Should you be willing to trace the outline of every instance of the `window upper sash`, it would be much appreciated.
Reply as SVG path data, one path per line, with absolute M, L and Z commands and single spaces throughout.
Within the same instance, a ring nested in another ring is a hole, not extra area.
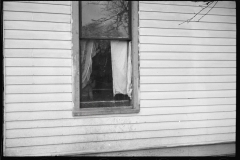
M 125 40 L 131 40 L 131 3 L 128 1 L 82 1 L 79 5 L 80 10 L 79 15 L 80 13 L 80 22 L 79 26 L 80 34 L 80 39 L 98 39 Z

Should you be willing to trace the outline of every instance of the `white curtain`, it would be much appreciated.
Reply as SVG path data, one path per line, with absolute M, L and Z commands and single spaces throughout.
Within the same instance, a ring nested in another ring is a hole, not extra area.
M 93 40 L 81 40 L 81 63 L 82 79 L 82 88 L 84 88 L 88 83 L 90 79 L 90 76 L 92 72 L 92 56 L 93 58 L 96 54 L 96 42 L 95 44 Z
M 132 74 L 131 52 L 131 43 L 126 41 L 120 41 L 114 40 L 112 41 L 111 42 L 111 50 L 112 66 L 113 86 L 113 94 L 115 95 L 119 93 L 123 94 L 127 94 L 131 99 L 132 86 L 131 80 L 132 78 L 131 76 Z

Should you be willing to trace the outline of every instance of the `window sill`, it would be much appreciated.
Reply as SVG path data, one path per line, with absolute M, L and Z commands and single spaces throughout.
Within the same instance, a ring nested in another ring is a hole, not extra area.
M 73 108 L 73 113 L 72 111 L 73 116 L 80 116 L 101 115 L 119 114 L 124 114 L 139 113 L 140 109 L 139 108 L 137 109 L 132 108 L 132 106 L 127 106 L 125 107 L 112 107 L 96 108 Z

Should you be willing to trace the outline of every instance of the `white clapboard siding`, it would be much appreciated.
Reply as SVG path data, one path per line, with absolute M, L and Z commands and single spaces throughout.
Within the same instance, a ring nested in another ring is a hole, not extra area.
M 71 14 L 71 8 L 69 6 L 61 5 L 55 5 L 53 6 L 48 4 L 44 4 L 26 3 L 10 2 L 6 2 L 4 5 L 4 10 L 9 11 L 17 11 L 32 12 L 36 12 L 53 13 L 58 13 L 67 14 Z
M 147 91 L 151 92 L 150 91 L 158 92 L 157 91 L 161 92 L 159 91 L 189 91 L 206 90 L 236 90 L 236 83 L 194 83 L 190 84 L 142 84 L 140 88 L 141 93 L 142 92 Z
M 203 2 L 158 1 L 139 2 L 139 54 L 140 92 L 139 96 L 140 108 L 140 113 L 85 116 L 73 117 L 72 112 L 73 107 L 72 58 L 72 25 L 72 2 L 62 1 L 19 1 L 17 2 L 4 2 L 4 45 L 5 75 L 6 83 L 4 87 L 6 94 L 5 100 L 6 148 L 5 154 L 9 156 L 46 155 L 54 156 L 69 153 L 83 153 L 106 152 L 126 150 L 133 150 L 154 147 L 163 147 L 214 143 L 235 141 L 236 133 L 236 10 L 235 2 L 220 2 L 199 22 L 194 22 L 179 24 L 190 18 L 202 8 L 197 6 Z M 206 11 L 194 18 L 195 21 L 203 15 Z
M 69 1 L 19 1 L 17 2 L 26 3 L 39 3 L 48 4 L 63 5 L 71 5 L 71 2 Z
M 135 139 L 131 140 L 113 141 L 106 141 L 87 143 L 80 143 L 62 144 L 56 145 L 38 146 L 22 147 L 10 148 L 7 150 L 7 154 L 14 155 L 52 155 L 80 153 L 85 153 L 89 152 L 94 153 L 99 152 L 103 152 L 123 150 L 131 150 L 136 149 L 136 145 L 138 149 L 143 148 L 145 148 L 147 143 L 150 148 L 153 147 L 167 147 L 179 145 L 200 144 L 229 141 L 235 141 L 235 133 L 230 133 L 226 134 L 222 134 L 202 135 L 193 136 L 179 137 L 158 138 L 144 139 Z M 15 150 L 19 150 L 16 154 Z M 143 143 L 139 143 L 140 140 Z M 62 151 L 60 154 L 59 150 Z
M 39 58 L 7 58 L 5 59 L 6 65 L 7 66 L 60 66 L 64 67 L 65 66 L 69 66 L 70 68 L 71 64 L 71 59 L 55 59 Z
M 70 41 L 71 39 L 71 35 L 67 32 L 55 32 L 37 31 L 26 31 L 6 30 L 5 33 L 5 38 L 8 39 L 19 39 L 23 40 L 24 39 L 29 40 L 27 39 L 34 40 L 59 40 L 57 41 L 61 40 Z
M 234 104 L 229 104 L 231 105 L 214 105 L 194 106 L 179 106 L 178 108 L 174 107 L 173 108 L 169 107 L 148 107 L 142 108 L 139 114 L 138 113 L 139 116 L 146 115 L 150 116 L 152 115 L 156 115 L 177 114 L 197 113 L 216 112 L 224 112 L 235 111 L 236 109 Z M 72 110 L 70 109 L 66 110 L 58 110 L 60 111 L 55 110 L 31 112 L 10 112 L 6 115 L 8 119 L 6 120 L 11 121 L 20 121 L 39 120 L 43 120 L 48 119 L 46 120 L 55 119 L 72 119 L 72 114 L 68 112 Z M 136 116 L 135 114 L 130 114 L 132 115 L 111 115 L 111 116 L 115 117 L 128 116 L 126 117 Z M 58 98 L 61 96 L 55 96 L 55 99 L 60 101 L 61 102 Z M 98 117 L 107 117 L 103 115 L 99 116 L 95 116 Z M 62 95 L 69 95 L 66 93 L 62 93 Z M 52 94 L 47 94 L 53 97 Z M 43 98 L 47 99 L 48 98 L 44 97 Z M 88 120 L 91 120 L 92 116 L 91 118 Z M 40 100 L 40 98 L 37 99 Z M 48 102 L 51 103 L 51 101 Z
M 71 50 L 52 49 L 5 49 L 4 56 L 7 57 L 25 57 L 27 58 L 34 57 L 55 58 L 71 58 Z
M 216 45 L 212 46 L 202 45 L 190 45 L 186 44 L 182 45 L 176 44 L 178 45 L 170 44 L 141 44 L 140 48 L 139 46 L 139 51 L 164 51 L 181 52 L 216 52 L 236 52 L 236 47 L 235 45 L 231 46 L 230 45 L 228 46 Z
M 67 75 L 71 75 L 71 68 L 69 67 L 6 67 L 6 75 L 37 75 Z
M 13 20 L 18 21 L 34 21 L 51 22 L 57 22 L 66 23 L 70 23 L 71 17 L 71 15 L 61 14 L 38 13 L 24 12 L 19 12 L 13 11 L 15 12 L 9 11 L 5 11 L 3 17 L 4 20 L 13 21 Z
M 201 6 L 205 4 L 207 2 L 199 1 L 186 1 L 183 3 L 180 1 L 140 1 L 140 3 L 145 3 L 157 5 L 171 5 L 186 6 L 197 6 L 197 8 L 200 4 Z M 235 4 L 232 0 L 231 2 L 226 1 L 222 1 L 218 3 L 215 6 L 215 8 L 230 8 L 235 9 L 236 7 L 236 2 Z
M 106 141 L 123 140 L 127 140 L 145 138 L 158 138 L 162 137 L 162 138 L 183 136 L 204 135 L 210 135 L 218 133 L 224 134 L 225 133 L 233 133 L 236 131 L 235 126 L 230 126 L 232 127 L 226 127 L 206 128 L 189 129 L 175 130 L 166 130 L 154 131 L 150 131 L 146 133 L 142 132 L 130 132 L 120 134 L 116 133 L 108 134 L 108 137 L 104 134 L 93 134 L 84 136 L 80 135 L 74 135 L 70 138 L 67 136 L 42 137 L 37 138 L 9 139 L 8 140 L 6 146 L 9 147 L 29 146 L 34 145 L 38 146 L 39 145 L 48 145 L 57 144 L 59 143 L 59 139 L 61 139 L 61 143 L 79 143 L 92 141 L 93 142 Z
M 71 49 L 71 41 L 60 41 L 38 40 L 14 40 L 6 39 L 4 45 L 5 43 L 5 48 L 41 48 L 46 49 L 50 48 L 57 49 Z
M 160 107 L 169 107 L 194 106 L 198 106 L 225 105 L 235 105 L 236 103 L 236 98 L 234 97 L 227 97 L 225 98 L 208 98 L 188 99 L 183 99 L 167 100 L 151 100 L 151 104 L 149 100 L 140 100 L 141 108 Z M 6 112 L 21 112 L 30 111 L 35 112 L 42 111 L 40 112 L 49 111 L 60 111 L 67 110 L 67 111 L 71 110 L 73 106 L 70 102 L 47 102 L 43 103 L 14 103 L 6 104 Z M 88 118 L 86 117 L 77 117 L 80 118 Z M 96 116 L 99 117 L 99 116 L 100 115 Z M 115 115 L 110 115 L 113 116 Z M 125 115 L 120 115 L 123 116 Z
M 196 61 L 198 60 L 194 61 L 177 61 L 171 60 L 173 61 L 165 60 L 142 60 L 140 66 L 142 68 L 146 67 L 150 68 L 159 67 L 170 67 L 168 68 L 174 67 L 178 67 L 182 68 L 186 67 L 188 68 L 195 67 L 193 68 L 210 67 L 236 67 L 236 61 Z
M 160 37 L 145 36 L 141 36 L 139 40 L 142 44 L 178 44 L 198 45 L 203 45 L 207 46 L 218 45 L 226 46 L 230 45 L 231 46 L 236 45 L 236 39 L 232 39 L 214 38 L 214 42 L 211 38 L 201 38 L 177 37 L 174 38 L 174 41 L 172 41 L 172 37 L 166 37 L 158 36 Z
M 179 99 L 171 100 L 173 99 L 157 100 L 141 100 L 140 103 L 142 108 L 159 107 L 172 107 L 189 106 L 206 106 L 217 105 L 215 106 L 227 104 L 235 105 L 236 103 L 236 98 L 234 97 L 229 97 L 231 98 L 225 97 L 227 98 L 207 98 L 189 99 Z
M 202 9 L 198 6 L 201 2 L 159 1 L 140 2 L 139 8 L 140 10 L 139 17 L 140 21 L 139 38 L 140 44 L 139 48 L 140 52 L 140 94 L 141 98 L 140 103 L 141 109 L 150 108 L 169 108 L 177 110 L 182 109 L 182 106 L 188 106 L 189 111 L 197 106 L 202 107 L 201 110 L 195 110 L 197 113 L 206 111 L 205 108 L 207 106 L 212 109 L 212 113 L 216 113 L 215 106 L 220 107 L 224 104 L 228 104 L 236 109 L 236 24 L 236 11 L 234 2 L 218 2 L 216 7 L 214 8 L 198 22 L 197 22 L 208 10 L 203 11 L 190 22 L 182 23 L 195 16 L 193 15 Z M 146 110 L 145 113 L 149 112 L 150 110 Z M 176 143 L 180 143 L 176 139 Z
M 186 29 L 178 29 L 172 28 L 174 29 L 163 28 L 161 28 L 165 26 L 157 26 L 160 28 L 155 27 L 153 28 L 149 27 L 143 28 L 145 27 L 140 28 L 140 35 L 143 36 L 148 36 L 169 37 L 184 37 L 209 38 L 214 38 L 231 39 L 235 39 L 236 37 L 236 30 L 226 31 L 208 30 L 194 30 L 194 31 Z M 192 22 L 188 24 L 191 25 L 192 23 Z
M 47 102 L 43 103 L 14 103 L 6 104 L 6 112 L 22 112 L 29 111 L 33 112 L 42 111 L 58 111 L 67 110 L 71 110 L 72 108 L 73 107 L 71 102 Z M 222 102 L 222 104 L 229 104 L 228 99 L 225 99 L 226 103 Z M 66 85 L 62 84 L 60 84 L 64 86 Z M 66 86 L 68 86 L 67 83 Z M 10 84 L 9 86 L 11 86 Z M 53 86 L 52 84 L 51 86 Z
M 165 28 L 170 29 L 168 28 L 175 29 L 184 29 L 201 30 L 217 30 L 215 31 L 223 30 L 236 31 L 236 24 L 222 23 L 212 23 L 194 22 L 180 24 L 183 22 L 181 21 L 172 21 L 154 20 L 142 20 L 139 22 L 139 26 L 141 27 L 148 28 Z
M 68 93 L 72 91 L 72 85 L 68 84 L 69 85 L 65 85 L 61 84 L 62 85 L 7 85 L 6 88 L 6 94 L 16 94 L 16 93 L 20 94 L 29 93 L 27 94 L 34 93 L 32 94 L 37 93 Z
M 222 60 L 236 60 L 236 54 L 234 53 L 183 53 L 185 52 L 181 53 L 180 51 L 180 53 L 156 52 L 149 52 L 145 51 L 147 52 L 141 52 L 140 55 L 141 55 L 140 58 L 143 59 L 148 60 L 146 59 L 159 60 L 195 60 L 207 60 L 205 61 L 213 60 L 217 60 L 215 61 Z
M 146 76 L 157 75 L 155 76 L 172 75 L 174 76 L 179 75 L 194 76 L 198 75 L 202 76 L 215 75 L 236 75 L 236 68 L 197 68 L 191 69 L 193 68 L 186 68 L 172 69 L 167 68 L 163 69 L 154 69 L 154 68 L 150 70 L 149 69 L 141 68 L 140 71 L 140 75 Z
M 72 99 L 71 93 L 45 93 L 43 94 L 37 93 L 35 94 L 7 94 L 5 99 L 6 103 L 21 103 L 42 102 L 46 102 L 65 101 L 71 101 Z
M 193 13 L 191 14 L 172 13 L 152 12 L 140 12 L 140 15 L 141 19 L 150 19 L 163 20 L 184 21 L 193 17 L 194 15 Z M 224 16 L 208 15 L 202 18 L 201 17 L 204 15 L 197 15 L 191 20 L 193 21 L 197 21 L 201 18 L 201 22 L 221 22 L 232 23 L 236 23 L 236 16 Z
M 37 76 L 33 75 L 35 76 L 6 76 L 6 85 L 22 85 L 29 84 L 27 85 L 40 84 L 71 84 L 72 82 L 71 76 L 58 76 L 60 75 L 54 76 Z
M 4 24 L 5 24 L 4 27 L 7 31 L 8 29 L 15 30 L 30 30 L 37 31 L 41 30 L 50 31 L 58 31 L 69 32 L 71 31 L 70 24 L 71 23 L 54 23 L 44 22 L 26 21 L 5 21 Z
M 46 119 L 41 120 L 29 121 L 9 121 L 7 127 L 6 125 L 6 129 L 26 129 L 41 128 L 62 127 L 68 127 L 70 122 L 72 126 L 86 126 L 107 125 L 127 124 L 148 123 L 152 123 L 161 122 L 161 123 L 178 121 L 206 120 L 206 119 L 210 120 L 210 119 L 214 120 L 219 119 L 225 119 L 236 118 L 236 114 L 235 111 L 222 111 L 224 112 L 220 112 L 198 113 L 176 114 L 161 115 L 161 116 L 157 115 L 145 116 L 134 116 L 112 117 L 92 117 L 91 119 L 87 118 L 75 119 L 74 120 L 70 119 L 63 119 L 61 124 L 58 119 L 50 119 L 46 120 Z
M 176 5 L 159 5 L 153 4 L 141 3 L 141 5 L 139 5 L 139 10 L 142 11 L 148 11 L 165 12 L 169 13 L 167 12 L 173 13 L 171 12 L 178 13 L 186 13 L 191 14 L 198 13 L 202 8 L 199 6 L 194 7 L 196 6 Z M 214 7 L 211 11 L 210 15 L 211 14 L 218 15 L 236 15 L 236 10 L 233 8 L 220 8 Z M 208 12 L 208 9 L 201 11 L 201 14 L 204 14 Z M 140 18 L 141 20 L 141 17 Z
M 90 134 L 98 134 L 129 132 L 145 131 L 158 130 L 179 129 L 189 128 L 212 127 L 229 126 L 233 126 L 237 125 L 235 119 L 223 119 L 219 120 L 215 120 L 193 121 L 182 121 L 159 123 L 149 123 L 131 124 L 127 124 L 121 125 L 123 124 L 115 125 L 107 125 L 85 126 L 64 127 L 44 128 L 23 129 L 19 130 L 6 130 L 7 136 L 6 134 L 6 138 L 16 138 L 31 137 L 31 135 L 33 135 L 37 137 L 48 136 L 53 136 L 62 135 L 66 136 L 68 135 L 83 134 L 81 135 Z
M 143 84 L 158 84 L 179 83 L 210 83 L 227 82 L 236 82 L 236 76 L 141 76 L 140 83 Z
M 232 97 L 236 96 L 236 90 L 219 90 L 217 91 L 182 91 L 164 92 L 151 92 L 153 91 L 143 92 L 141 94 L 141 99 L 169 99 L 188 98 L 197 98 L 217 97 Z

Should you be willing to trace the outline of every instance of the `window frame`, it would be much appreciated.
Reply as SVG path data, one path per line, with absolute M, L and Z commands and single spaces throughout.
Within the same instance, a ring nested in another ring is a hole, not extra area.
M 128 1 L 131 2 L 131 16 L 130 14 L 131 20 L 130 19 L 131 26 L 131 34 L 132 62 L 132 75 L 133 79 L 132 84 L 133 84 L 132 99 L 132 106 L 111 107 L 91 108 L 80 108 L 80 79 L 79 81 L 80 75 L 80 58 L 79 56 L 80 52 L 80 48 L 79 44 L 80 40 L 80 33 L 79 29 L 80 25 L 79 20 L 79 12 L 80 14 L 79 6 L 80 6 L 78 1 L 72 1 L 72 45 L 73 43 L 72 50 L 72 62 L 73 66 L 72 71 L 72 79 L 73 83 L 72 87 L 73 101 L 73 110 L 72 112 L 73 116 L 94 115 L 118 114 L 137 113 L 140 111 L 139 100 L 139 64 L 139 53 L 138 49 L 139 39 L 138 30 L 139 26 L 138 9 L 138 1 Z

